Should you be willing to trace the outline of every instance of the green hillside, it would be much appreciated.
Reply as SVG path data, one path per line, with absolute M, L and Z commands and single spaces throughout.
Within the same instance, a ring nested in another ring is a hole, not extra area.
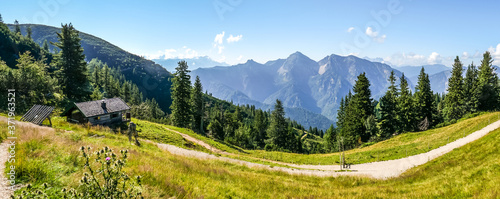
M 119 69 L 126 79 L 137 85 L 146 98 L 151 99 L 155 98 L 163 111 L 169 112 L 169 107 L 171 103 L 170 93 L 171 81 L 170 82 L 171 74 L 161 66 L 140 56 L 135 55 L 124 50 L 102 39 L 92 35 L 80 32 L 81 44 L 84 50 L 86 61 L 90 61 L 94 58 L 97 58 L 112 68 Z M 44 41 L 57 43 L 57 37 L 56 33 L 60 32 L 60 28 L 50 26 L 34 24 L 20 24 L 21 34 L 26 35 L 26 30 L 29 25 L 32 30 L 32 37 L 36 44 L 43 45 Z M 11 31 L 15 30 L 13 24 L 7 24 Z M 57 49 L 53 45 L 49 45 L 52 52 Z M 20 53 L 23 50 L 19 49 Z
M 500 153 L 499 149 L 500 130 L 496 130 L 481 139 L 455 150 L 426 164 L 411 169 L 399 177 L 387 180 L 376 180 L 359 177 L 330 177 L 326 178 L 292 175 L 260 169 L 252 169 L 247 167 L 214 160 L 201 160 L 174 155 L 160 149 L 152 143 L 144 141 L 141 147 L 129 144 L 128 139 L 123 135 L 116 134 L 106 128 L 88 127 L 67 124 L 61 119 L 55 119 L 55 130 L 33 126 L 19 125 L 18 130 L 19 143 L 16 147 L 19 159 L 15 162 L 18 183 L 32 183 L 37 187 L 46 182 L 51 187 L 46 193 L 54 193 L 62 187 L 70 187 L 77 188 L 84 170 L 79 151 L 80 146 L 88 146 L 97 149 L 107 146 L 114 150 L 128 149 L 131 155 L 124 170 L 131 176 L 141 175 L 143 180 L 143 195 L 147 198 L 167 198 L 173 196 L 180 198 L 285 198 L 294 197 L 333 198 L 339 197 L 350 198 L 435 198 L 460 198 L 464 197 L 493 198 L 498 197 L 500 186 Z M 189 144 L 184 140 L 173 134 L 166 132 L 166 138 L 150 138 L 157 141 L 197 150 L 195 145 Z M 3 119 L 0 124 L 4 136 L 7 124 Z M 148 127 L 152 133 L 159 135 L 164 131 Z

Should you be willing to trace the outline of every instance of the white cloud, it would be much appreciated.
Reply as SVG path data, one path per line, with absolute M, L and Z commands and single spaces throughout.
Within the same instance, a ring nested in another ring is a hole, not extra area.
M 492 58 L 494 59 L 493 64 L 496 65 L 500 65 L 500 43 L 495 47 L 497 48 L 491 47 L 487 50 L 491 53 Z
M 227 38 L 227 42 L 230 43 L 236 42 L 242 39 L 242 38 L 244 36 L 240 35 L 235 36 L 231 35 Z
M 469 53 L 467 52 L 463 52 L 462 55 L 462 59 L 469 59 L 470 57 L 469 58 Z
M 347 30 L 348 33 L 350 33 L 356 28 L 352 27 L 349 27 Z
M 428 59 L 427 59 L 429 64 L 440 64 L 442 61 L 442 59 L 440 55 L 436 52 L 432 52 Z
M 218 54 L 221 54 L 223 49 L 224 49 L 223 43 L 224 41 L 225 31 L 221 31 L 223 32 L 219 34 L 216 34 L 213 45 L 214 48 L 218 49 Z
M 237 59 L 237 61 L 241 61 L 243 59 L 243 55 L 240 55 Z
M 224 56 L 219 57 L 221 58 L 213 58 L 215 61 L 220 62 L 225 62 L 226 61 L 226 57 Z
M 218 49 L 218 54 L 221 54 L 223 50 L 225 47 L 223 46 L 219 46 L 217 47 Z
M 444 58 L 438 53 L 437 52 L 433 52 L 428 56 L 412 53 L 397 53 L 385 58 L 384 59 L 385 62 L 390 63 L 394 66 L 419 66 L 433 64 L 441 64 L 444 60 L 449 61 L 448 57 Z
M 198 57 L 200 56 L 198 52 L 185 46 L 184 47 L 177 49 L 166 49 L 162 51 L 159 51 L 153 54 L 149 54 L 143 55 L 148 59 L 168 59 L 175 58 L 184 59 L 188 59 Z
M 365 32 L 368 36 L 372 37 L 376 37 L 378 36 L 378 32 L 373 31 L 371 27 L 367 27 L 366 31 Z
M 223 43 L 223 39 L 225 34 L 224 30 L 222 33 L 216 35 L 214 41 L 214 46 L 218 44 L 221 45 Z
M 385 41 L 386 37 L 386 35 L 377 36 L 380 34 L 378 32 L 374 31 L 373 30 L 371 27 L 367 27 L 366 31 L 365 32 L 366 35 L 370 37 L 375 41 L 379 43 L 383 43 Z

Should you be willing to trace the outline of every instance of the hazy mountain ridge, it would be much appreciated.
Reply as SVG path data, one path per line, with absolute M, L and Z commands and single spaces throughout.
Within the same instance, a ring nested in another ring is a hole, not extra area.
M 174 73 L 179 61 L 185 61 L 188 63 L 190 70 L 194 70 L 198 68 L 204 68 L 218 66 L 226 66 L 230 65 L 224 62 L 219 62 L 214 60 L 207 56 L 198 56 L 200 57 L 188 58 L 175 58 L 161 59 L 163 58 L 156 59 L 152 59 L 154 62 L 162 66 L 168 71 Z
M 276 99 L 280 99 L 285 107 L 302 108 L 315 113 L 320 113 L 331 120 L 335 120 L 337 111 L 341 98 L 347 94 L 354 84 L 357 76 L 364 71 L 371 83 L 372 96 L 376 100 L 384 94 L 389 84 L 387 80 L 391 70 L 395 70 L 396 76 L 400 77 L 402 72 L 392 69 L 389 65 L 377 62 L 373 62 L 353 56 L 340 56 L 332 54 L 317 62 L 299 52 L 291 54 L 287 59 L 278 59 L 261 64 L 250 60 L 245 63 L 232 66 L 197 69 L 192 71 L 193 76 L 199 75 L 204 86 L 213 81 L 220 85 L 224 85 L 224 89 L 220 86 L 215 87 L 211 86 L 205 88 L 215 96 L 227 100 L 232 100 L 236 103 L 251 100 L 265 104 L 272 104 Z M 247 96 L 248 100 L 227 94 L 232 89 L 238 91 Z

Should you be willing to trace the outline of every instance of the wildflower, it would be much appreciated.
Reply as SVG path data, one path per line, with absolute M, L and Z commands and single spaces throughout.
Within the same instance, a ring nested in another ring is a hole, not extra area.
M 110 157 L 106 157 L 106 161 L 109 161 L 111 158 Z

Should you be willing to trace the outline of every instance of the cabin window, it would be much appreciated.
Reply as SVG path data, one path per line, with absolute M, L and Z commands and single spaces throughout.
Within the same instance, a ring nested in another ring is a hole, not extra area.
M 115 118 L 119 116 L 118 115 L 117 113 L 113 113 L 112 115 L 111 113 L 111 118 Z
M 100 120 L 100 117 L 98 116 L 93 118 L 95 119 L 93 120 Z

